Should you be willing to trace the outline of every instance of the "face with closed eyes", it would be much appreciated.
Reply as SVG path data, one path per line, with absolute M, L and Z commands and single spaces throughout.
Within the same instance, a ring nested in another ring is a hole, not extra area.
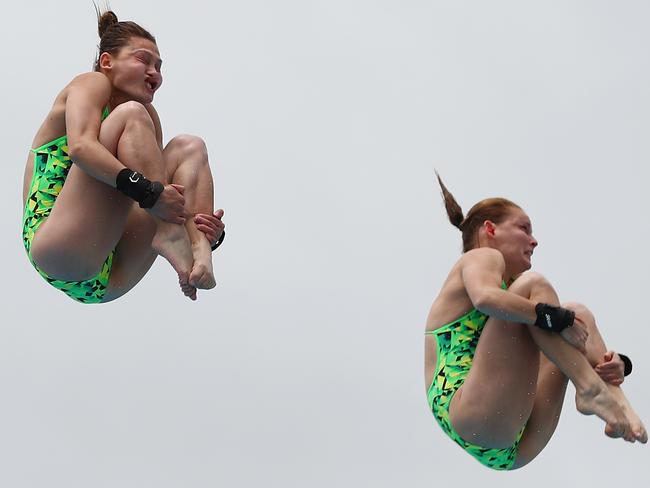
M 156 44 L 146 38 L 132 37 L 126 45 L 113 55 L 104 51 L 100 57 L 100 69 L 110 79 L 113 86 L 113 98 L 117 103 L 132 100 L 145 104 L 152 103 L 156 90 L 162 85 L 162 76 L 161 71 L 162 61 Z
M 532 233 L 532 225 L 529 217 L 523 210 L 513 207 L 504 220 L 497 224 L 490 222 L 484 224 L 485 231 L 490 241 L 490 247 L 494 247 L 500 251 L 504 257 L 506 263 L 506 267 L 511 275 L 517 275 L 531 268 L 532 264 L 531 260 L 534 250 L 538 244 Z

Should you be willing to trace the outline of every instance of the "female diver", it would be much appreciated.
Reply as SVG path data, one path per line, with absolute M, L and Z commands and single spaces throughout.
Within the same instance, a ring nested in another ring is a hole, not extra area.
M 452 268 L 428 315 L 425 336 L 425 373 L 429 407 L 445 433 L 485 466 L 499 470 L 509 470 L 524 466 L 537 456 L 547 444 L 557 425 L 569 379 L 576 388 L 576 408 L 582 414 L 595 414 L 606 422 L 606 435 L 647 443 L 646 429 L 620 389 L 624 374 L 631 370 L 629 359 L 607 350 L 592 314 L 585 306 L 577 303 L 560 304 L 553 286 L 541 275 L 530 271 L 532 254 L 539 242 L 533 237 L 530 219 L 517 204 L 502 198 L 490 198 L 477 203 L 466 216 L 438 176 L 449 220 L 462 232 L 463 255 Z
M 198 290 L 215 287 L 211 252 L 224 238 L 223 209 L 213 213 L 213 183 L 204 142 L 197 137 L 186 135 L 175 137 L 163 149 L 161 123 L 151 101 L 162 82 L 160 55 L 154 36 L 134 22 L 120 22 L 112 11 L 98 12 L 99 50 L 94 71 L 77 76 L 61 90 L 34 139 L 25 170 L 24 189 L 23 241 L 31 263 L 47 281 L 74 299 L 84 303 L 108 302 L 122 296 L 137 284 L 148 271 L 159 254 L 166 258 L 177 272 L 182 292 L 194 301 Z

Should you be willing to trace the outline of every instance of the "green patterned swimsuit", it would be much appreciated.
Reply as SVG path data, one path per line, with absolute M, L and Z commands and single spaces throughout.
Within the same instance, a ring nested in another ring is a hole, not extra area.
M 64 184 L 69 171 L 73 163 L 68 154 L 68 145 L 67 134 L 31 151 L 35 154 L 33 175 L 27 197 L 23 218 L 23 242 L 29 258 L 34 267 L 46 281 L 72 298 L 83 303 L 100 303 L 105 295 L 110 276 L 113 259 L 114 251 L 110 252 L 97 275 L 84 281 L 65 281 L 52 278 L 40 269 L 34 261 L 31 252 L 31 245 L 35 232 L 49 215 Z M 102 116 L 102 120 L 109 116 L 106 108 Z
M 519 445 L 524 429 L 520 431 L 513 445 L 502 449 L 481 447 L 467 442 L 454 430 L 450 420 L 449 407 L 454 394 L 463 384 L 470 370 L 480 335 L 489 317 L 478 310 L 474 309 L 458 319 L 435 330 L 424 333 L 435 336 L 437 345 L 437 363 L 433 379 L 427 394 L 429 405 L 437 421 L 445 433 L 471 455 L 484 465 L 495 470 L 510 470 L 515 461 Z

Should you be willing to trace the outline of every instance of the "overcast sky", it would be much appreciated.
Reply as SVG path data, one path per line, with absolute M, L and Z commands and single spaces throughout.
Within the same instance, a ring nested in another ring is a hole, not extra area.
M 650 448 L 605 438 L 601 421 L 576 413 L 570 388 L 558 430 L 545 451 L 527 468 L 506 475 L 483 468 L 443 435 L 427 408 L 423 377 L 423 328 L 429 306 L 460 251 L 460 234 L 447 222 L 433 174 L 436 167 L 464 209 L 488 196 L 505 196 L 519 203 L 530 214 L 539 244 L 533 267 L 553 280 L 562 298 L 582 301 L 592 306 L 608 344 L 634 358 L 635 371 L 624 387 L 640 415 L 650 424 L 648 287 L 650 120 L 649 4 L 644 1 L 507 1 L 369 0 L 111 1 L 119 19 L 137 21 L 158 37 L 165 81 L 155 100 L 167 140 L 182 131 L 202 135 L 208 144 L 218 206 L 225 208 L 228 238 L 214 257 L 218 286 L 192 303 L 180 294 L 173 271 L 162 259 L 132 292 L 112 304 L 82 307 L 46 284 L 29 265 L 20 239 L 22 177 L 28 148 L 55 95 L 73 76 L 91 68 L 98 39 L 90 0 L 31 0 L 12 4 L 0 31 L 5 189 L 0 195 L 7 220 L 1 243 L 4 268 L 0 333 L 0 486 L 30 487 L 397 487 L 466 486 L 543 487 L 572 483 L 602 488 L 647 477 Z

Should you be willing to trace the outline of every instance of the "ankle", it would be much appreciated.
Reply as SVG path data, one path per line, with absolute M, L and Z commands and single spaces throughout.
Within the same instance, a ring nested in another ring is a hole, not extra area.
M 580 383 L 576 382 L 574 385 L 576 389 L 576 393 L 583 397 L 590 397 L 592 398 L 597 396 L 605 391 L 605 384 L 597 378 L 596 379 L 586 380 Z
M 191 244 L 192 249 L 194 253 L 206 253 L 211 255 L 211 251 L 210 244 L 208 240 L 205 235 L 201 234 L 200 236 L 190 236 Z

